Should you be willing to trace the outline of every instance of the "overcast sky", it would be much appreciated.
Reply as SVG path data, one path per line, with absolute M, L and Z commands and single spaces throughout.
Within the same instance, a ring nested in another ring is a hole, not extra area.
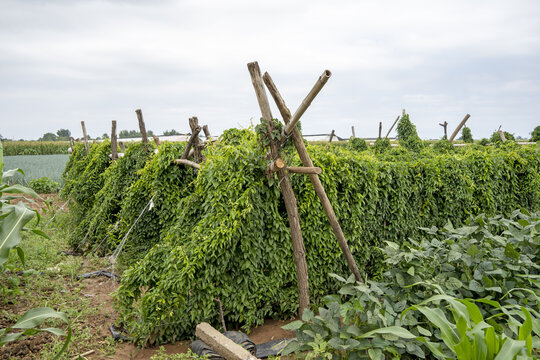
M 450 132 L 467 113 L 471 114 L 468 124 L 475 138 L 487 137 L 502 124 L 503 130 L 526 137 L 540 122 L 540 0 L 368 1 L 254 1 L 166 1 L 0 0 L 0 134 L 8 138 L 36 139 L 46 132 L 68 127 L 75 137 L 81 136 L 80 121 L 84 119 L 89 134 L 96 137 L 110 131 L 112 119 L 117 120 L 119 129 L 137 129 L 135 109 L 142 108 L 147 127 L 157 133 L 173 128 L 188 133 L 188 117 L 197 116 L 215 135 L 230 127 L 247 127 L 259 121 L 260 114 L 246 64 L 257 59 L 263 72 L 268 70 L 293 113 L 324 69 L 331 69 L 333 76 L 302 118 L 304 134 L 329 133 L 333 128 L 339 136 L 350 137 L 353 124 L 358 137 L 377 136 L 379 120 L 383 122 L 383 134 L 405 107 L 422 138 L 439 138 L 443 132 L 438 122 L 448 121 Z

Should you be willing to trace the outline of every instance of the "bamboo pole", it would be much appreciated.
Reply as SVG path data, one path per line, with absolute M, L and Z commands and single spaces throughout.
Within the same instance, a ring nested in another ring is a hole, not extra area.
M 116 120 L 112 120 L 111 139 L 111 157 L 112 161 L 114 161 L 119 158 L 118 157 L 117 141 L 116 128 L 116 124 L 117 126 Z
M 84 140 L 86 151 L 87 155 L 89 151 L 89 149 L 87 134 L 85 124 L 85 122 L 83 121 L 81 121 L 81 125 L 83 133 Z
M 299 297 L 299 315 L 301 316 L 305 308 L 309 308 L 309 296 L 308 273 L 305 251 L 300 224 L 300 220 L 296 200 L 289 177 L 285 169 L 279 169 L 277 172 L 278 179 L 288 216 L 293 248 L 293 253 L 296 269 Z M 257 62 L 248 63 L 248 68 L 262 115 L 264 121 L 265 121 L 268 134 L 270 135 L 273 130 L 272 116 L 269 103 L 263 83 L 259 67 Z M 270 148 L 273 158 L 277 158 L 279 154 L 278 149 L 278 144 L 270 138 Z
M 137 109 L 136 112 L 138 120 L 139 127 L 142 138 L 142 141 L 145 145 L 148 141 L 148 139 L 144 121 L 141 109 Z
M 388 137 L 390 134 L 392 130 L 400 118 L 399 114 L 396 119 L 388 131 L 385 137 L 385 138 L 389 138 Z
M 380 139 L 382 135 L 382 122 L 379 122 L 379 133 L 378 138 Z
M 286 168 L 289 173 L 308 174 L 317 174 L 317 175 L 322 173 L 322 169 L 319 167 L 286 167 Z
M 186 147 L 181 157 L 181 159 L 187 159 L 188 156 L 190 152 L 190 150 L 193 144 L 194 144 L 195 138 L 198 138 L 199 132 L 200 134 L 201 128 L 199 127 L 197 127 L 192 133 L 189 139 L 188 140 Z
M 333 231 L 350 270 L 355 276 L 357 282 L 364 282 L 361 276 L 356 263 L 351 253 L 336 215 L 319 178 L 317 174 L 308 174 L 309 178 L 328 218 Z M 265 72 L 264 79 L 265 83 L 277 106 L 286 125 L 291 117 L 290 112 L 269 74 Z M 315 167 L 308 153 L 299 130 L 295 127 L 292 133 L 293 141 L 298 153 L 304 167 Z
M 320 76 L 315 84 L 312 89 L 304 99 L 297 110 L 291 118 L 289 123 L 284 127 L 281 138 L 281 143 L 283 143 L 287 137 L 291 134 L 291 132 L 296 125 L 300 118 L 304 113 L 310 105 L 313 100 L 316 96 L 321 90 L 328 80 L 332 74 L 330 70 L 325 70 L 321 76 Z
M 354 126 L 351 126 L 352 130 L 352 138 L 355 138 L 355 130 Z
M 329 143 L 331 143 L 335 134 L 335 130 L 333 129 L 332 129 L 329 140 Z
M 176 159 L 173 161 L 175 164 L 182 165 L 187 165 L 200 170 L 201 166 L 197 163 L 186 159 Z
M 468 115 L 467 113 L 466 115 L 463 120 L 462 120 L 458 126 L 454 131 L 451 136 L 448 140 L 450 142 L 452 142 L 466 122 L 470 117 L 469 113 Z

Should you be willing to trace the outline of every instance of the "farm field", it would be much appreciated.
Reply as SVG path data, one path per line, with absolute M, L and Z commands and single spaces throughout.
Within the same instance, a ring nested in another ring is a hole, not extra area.
M 187 143 L 133 143 L 119 160 L 110 161 L 111 142 L 91 144 L 89 153 L 78 143 L 65 165 L 66 183 L 39 224 L 32 222 L 26 227 L 41 231 L 24 233 L 19 246 L 25 254 L 23 263 L 17 251 L 11 251 L 0 275 L 2 327 L 12 326 L 28 308 L 47 307 L 64 313 L 73 335 L 62 360 L 84 353 L 86 358 L 141 359 L 199 358 L 187 350 L 198 323 L 207 322 L 219 330 L 232 329 L 246 330 L 256 343 L 297 336 L 285 350 L 294 357 L 315 356 L 345 358 L 364 356 L 379 360 L 392 353 L 404 359 L 449 358 L 460 351 L 457 344 L 480 324 L 500 345 L 490 345 L 494 353 L 509 351 L 502 343 L 526 359 L 536 356 L 539 348 L 538 267 L 540 223 L 540 154 L 537 146 L 521 146 L 511 141 L 493 146 L 469 145 L 457 148 L 445 140 L 428 147 L 416 137 L 401 138 L 397 148 L 381 138 L 370 148 L 360 139 L 338 146 L 307 144 L 307 150 L 337 217 L 363 281 L 357 282 L 349 269 L 316 194 L 306 175 L 290 172 L 290 183 L 296 197 L 309 275 L 309 307 L 299 316 L 299 292 L 287 215 L 276 174 L 268 174 L 269 163 L 262 146 L 266 131 L 262 128 L 225 131 L 218 141 L 200 147 L 199 164 L 178 162 L 187 151 Z M 42 333 L 0 348 L 3 358 L 51 358 L 62 349 L 65 338 Z M 302 166 L 294 145 L 289 142 L 282 150 L 282 157 L 291 169 Z M 77 276 L 100 270 L 120 276 L 121 281 L 102 276 L 79 280 Z M 124 343 L 114 340 L 108 327 L 114 323 L 130 341 Z M 51 322 L 66 332 L 67 325 Z
M 66 154 L 54 154 L 52 155 L 26 155 L 4 156 L 4 170 L 19 168 L 24 171 L 24 176 L 20 173 L 9 181 L 26 185 L 33 179 L 38 179 L 43 177 L 47 177 L 52 180 L 61 183 L 62 181 L 61 175 L 70 156 Z

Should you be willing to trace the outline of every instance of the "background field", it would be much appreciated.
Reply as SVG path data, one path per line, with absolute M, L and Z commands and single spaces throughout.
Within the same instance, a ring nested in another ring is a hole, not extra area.
M 53 155 L 28 155 L 6 156 L 4 158 L 4 172 L 10 169 L 19 168 L 23 170 L 25 175 L 19 174 L 10 181 L 13 183 L 18 183 L 27 185 L 31 180 L 43 177 L 47 177 L 54 181 L 62 183 L 61 175 L 69 158 L 69 155 L 59 154 Z

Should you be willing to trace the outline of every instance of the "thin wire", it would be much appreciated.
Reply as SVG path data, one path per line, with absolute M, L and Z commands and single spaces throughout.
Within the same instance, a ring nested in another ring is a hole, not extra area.
M 155 195 L 153 195 L 149 202 L 147 204 L 143 209 L 136 220 L 135 221 L 129 229 L 123 238 L 121 242 L 110 257 L 109 260 L 110 260 L 111 264 L 115 264 L 118 257 L 123 248 L 128 237 L 131 231 L 137 223 L 142 216 L 146 210 L 153 202 Z

